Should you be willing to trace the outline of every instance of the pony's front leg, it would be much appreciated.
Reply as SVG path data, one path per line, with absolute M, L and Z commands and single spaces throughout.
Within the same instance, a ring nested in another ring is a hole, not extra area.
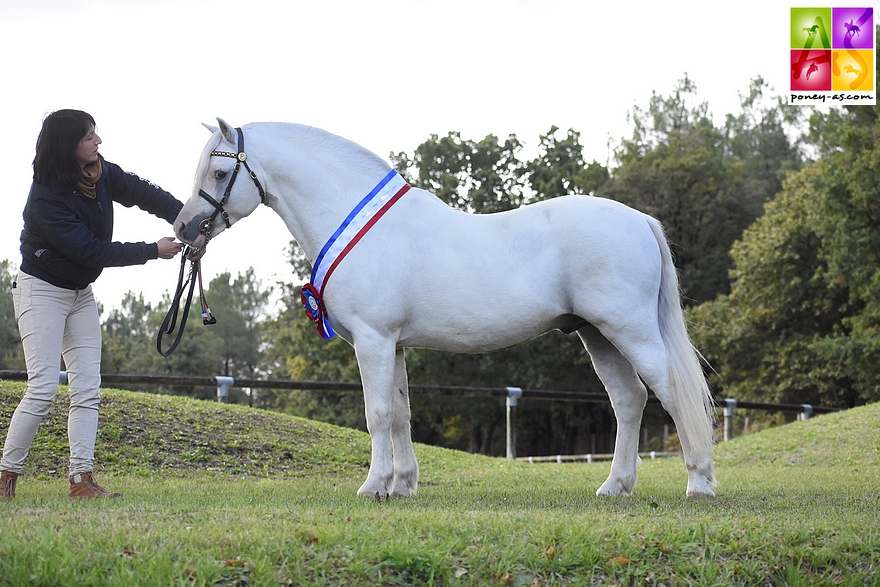
M 418 464 L 414 451 L 411 434 L 411 414 L 408 391 L 408 383 L 405 364 L 405 355 L 403 347 L 396 350 L 394 375 L 393 408 L 391 429 L 392 439 L 394 476 L 391 494 L 395 496 L 409 496 L 415 494 L 417 489 L 419 472 Z
M 391 436 L 394 407 L 395 359 L 395 343 L 373 332 L 354 336 L 354 346 L 362 381 L 365 404 L 365 412 L 368 431 L 371 437 L 372 453 L 368 477 L 358 491 L 358 495 L 386 497 L 391 493 L 394 470 L 393 471 Z

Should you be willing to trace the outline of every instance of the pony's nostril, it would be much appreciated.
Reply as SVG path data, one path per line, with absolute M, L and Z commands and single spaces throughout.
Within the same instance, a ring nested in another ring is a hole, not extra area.
M 180 220 L 175 226 L 175 233 L 179 240 L 183 241 L 187 237 L 186 230 L 186 223 Z

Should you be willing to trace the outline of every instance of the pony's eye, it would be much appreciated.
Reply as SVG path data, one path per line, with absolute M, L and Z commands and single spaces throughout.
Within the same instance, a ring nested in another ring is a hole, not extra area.
M 214 175 L 215 179 L 220 180 L 224 179 L 226 177 L 227 173 L 226 171 L 220 170 L 215 170 Z

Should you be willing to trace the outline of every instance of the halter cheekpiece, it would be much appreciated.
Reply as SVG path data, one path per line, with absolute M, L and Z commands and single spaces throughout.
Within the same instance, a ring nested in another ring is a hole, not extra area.
M 218 201 L 201 188 L 198 195 L 208 201 L 215 209 L 211 216 L 203 220 L 199 225 L 199 232 L 205 236 L 206 242 L 210 240 L 216 217 L 221 214 L 227 228 L 231 227 L 228 214 L 223 207 L 228 202 L 232 188 L 243 163 L 258 190 L 262 203 L 265 204 L 265 192 L 256 175 L 249 167 L 247 161 L 247 156 L 244 150 L 244 141 L 242 129 L 236 128 L 238 140 L 238 153 L 214 150 L 209 155 L 232 158 L 236 160 L 232 175 L 222 198 Z

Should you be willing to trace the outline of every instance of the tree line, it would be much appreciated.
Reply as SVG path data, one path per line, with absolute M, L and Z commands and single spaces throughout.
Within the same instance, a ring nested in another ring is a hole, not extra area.
M 652 94 L 646 106 L 632 109 L 633 134 L 615 147 L 613 166 L 584 160 L 579 131 L 553 128 L 539 138 L 537 156 L 522 158 L 523 145 L 515 135 L 474 140 L 455 132 L 431 136 L 411 153 L 392 153 L 391 162 L 413 185 L 429 190 L 451 206 L 473 213 L 492 213 L 567 194 L 583 194 L 618 200 L 654 216 L 664 224 L 674 252 L 692 335 L 705 358 L 716 395 L 763 401 L 847 407 L 878 399 L 880 378 L 880 279 L 877 256 L 880 251 L 880 156 L 874 138 L 879 130 L 876 106 L 843 107 L 826 112 L 784 106 L 759 77 L 741 97 L 740 111 L 716 125 L 694 82 L 685 75 L 668 95 Z M 312 269 L 294 240 L 287 252 L 291 280 L 277 284 L 281 307 L 267 315 L 270 292 L 250 271 L 235 277 L 224 273 L 210 282 L 206 291 L 219 324 L 202 328 L 196 309 L 179 349 L 166 360 L 155 351 L 155 337 L 170 299 L 156 307 L 132 292 L 104 319 L 104 372 L 249 377 L 357 382 L 359 377 L 353 349 L 341 339 L 323 340 L 301 310 L 298 291 Z M 408 349 L 407 361 L 411 383 L 604 391 L 577 337 L 554 332 L 516 347 L 480 356 Z M 518 445 L 529 454 L 611 452 L 614 421 L 610 405 L 534 401 L 518 415 Z M 489 454 L 503 454 L 504 408 L 498 399 L 413 396 L 413 440 Z M 263 390 L 250 394 L 234 389 L 233 401 L 364 429 L 363 399 L 356 394 Z M 0 298 L 0 367 L 23 368 L 9 295 Z M 662 449 L 662 431 L 670 422 L 662 409 L 650 409 L 645 413 L 646 449 Z M 213 397 L 214 391 L 156 387 L 147 391 Z M 0 287 L 8 291 L 12 266 L 0 264 Z

